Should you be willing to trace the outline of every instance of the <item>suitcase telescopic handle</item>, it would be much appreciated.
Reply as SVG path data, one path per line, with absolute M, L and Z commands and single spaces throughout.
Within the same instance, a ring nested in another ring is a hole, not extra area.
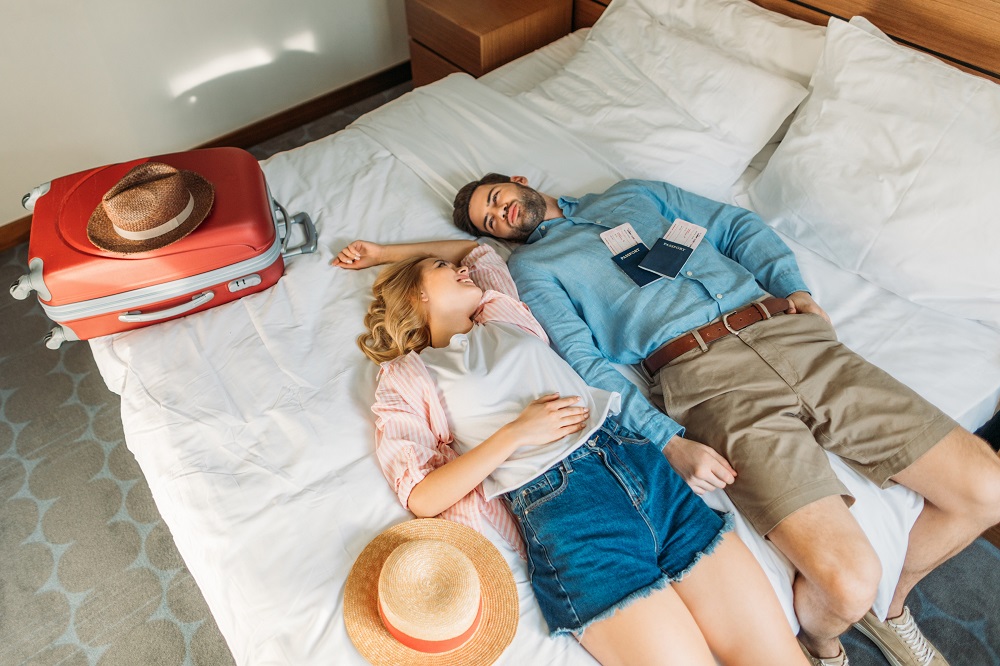
M 184 314 L 211 301 L 214 297 L 214 291 L 208 290 L 193 297 L 191 301 L 168 309 L 157 311 L 144 313 L 140 311 L 131 311 L 119 315 L 119 320 L 126 323 L 146 323 L 159 321 Z

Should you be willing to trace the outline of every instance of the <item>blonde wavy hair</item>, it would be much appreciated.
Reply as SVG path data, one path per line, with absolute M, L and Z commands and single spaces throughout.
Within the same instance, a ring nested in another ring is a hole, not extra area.
M 422 285 L 423 271 L 421 264 L 428 256 L 418 256 L 394 263 L 380 273 L 373 286 L 373 300 L 364 319 L 367 332 L 357 337 L 357 344 L 366 356 L 376 363 L 388 361 L 412 351 L 418 352 L 431 345 L 430 333 L 425 314 L 421 306 L 419 297 Z

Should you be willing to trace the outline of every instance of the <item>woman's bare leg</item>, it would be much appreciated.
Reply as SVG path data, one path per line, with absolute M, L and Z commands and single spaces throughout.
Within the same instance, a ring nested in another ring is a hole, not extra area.
M 712 554 L 704 558 L 679 582 L 672 585 L 697 623 L 710 648 L 724 666 L 770 664 L 786 666 L 807 666 L 808 662 L 799 647 L 769 580 L 751 553 L 735 534 L 731 532 L 726 535 Z
M 715 662 L 696 622 L 673 588 L 668 586 L 634 602 L 619 610 L 610 617 L 589 626 L 579 641 L 603 666 L 648 666 L 674 664 L 689 666 L 715 666 Z

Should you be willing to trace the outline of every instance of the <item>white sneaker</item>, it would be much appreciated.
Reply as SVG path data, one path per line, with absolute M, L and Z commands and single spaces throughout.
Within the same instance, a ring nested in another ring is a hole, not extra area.
M 840 652 L 838 656 L 829 658 L 821 658 L 813 656 L 803 644 L 799 640 L 799 645 L 802 651 L 809 660 L 812 666 L 850 666 L 848 658 L 842 644 L 839 644 Z
M 875 644 L 893 666 L 948 666 L 948 662 L 942 657 L 938 651 L 922 633 L 910 613 L 908 608 L 904 606 L 903 612 L 898 618 L 881 621 L 871 610 L 854 626 Z

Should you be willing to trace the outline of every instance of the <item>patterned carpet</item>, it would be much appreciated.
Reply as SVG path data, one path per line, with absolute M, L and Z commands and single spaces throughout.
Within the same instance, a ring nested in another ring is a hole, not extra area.
M 50 326 L 36 300 L 16 301 L 0 293 L 0 666 L 228 665 L 234 661 L 154 505 L 142 474 L 124 443 L 117 396 L 106 389 L 86 343 L 65 344 L 57 352 L 46 349 L 40 341 Z M 1000 666 L 1000 551 L 981 539 L 919 584 L 909 603 L 927 633 L 956 666 Z M 259 159 L 345 127 L 354 117 L 409 90 L 407 84 L 258 146 L 253 152 Z M 884 666 L 886 662 L 867 640 L 854 631 L 844 639 L 854 666 Z M 8 285 L 25 272 L 27 247 L 23 245 L 0 254 L 0 285 Z
M 105 387 L 87 343 L 70 343 L 53 352 L 42 345 L 42 338 L 52 325 L 33 296 L 24 302 L 10 298 L 5 288 L 27 271 L 27 243 L 0 254 L 0 366 L 0 666 L 144 666 L 148 665 L 219 666 L 234 664 L 231 654 L 156 508 L 138 465 L 124 444 L 119 398 Z M 408 82 L 249 149 L 260 160 L 342 129 L 358 116 L 412 89 Z
M 3 294 L 0 305 L 0 502 L 0 664 L 133 666 L 148 664 L 233 664 L 229 651 L 154 505 L 142 473 L 124 444 L 118 396 L 106 390 L 87 343 L 65 344 L 57 351 L 48 350 L 40 341 L 51 326 L 36 300 L 16 301 Z M 26 270 L 27 245 L 0 254 L 0 284 L 9 285 Z

